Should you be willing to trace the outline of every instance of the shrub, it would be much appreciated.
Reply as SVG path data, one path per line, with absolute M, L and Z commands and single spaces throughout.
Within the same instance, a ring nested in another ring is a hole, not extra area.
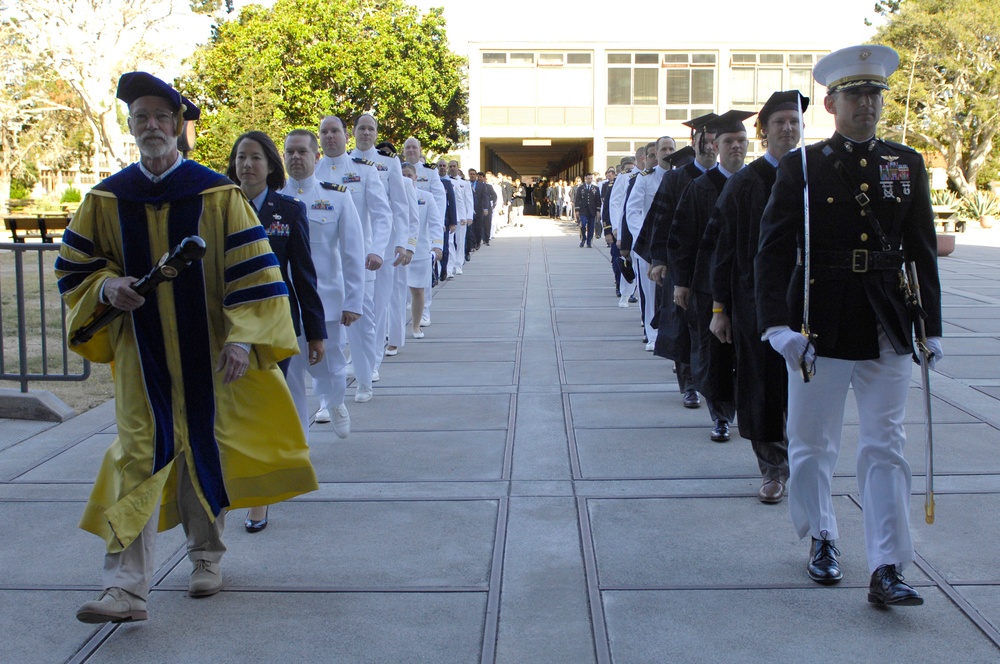
M 82 199 L 81 192 L 74 187 L 71 186 L 65 189 L 61 197 L 60 203 L 79 203 Z

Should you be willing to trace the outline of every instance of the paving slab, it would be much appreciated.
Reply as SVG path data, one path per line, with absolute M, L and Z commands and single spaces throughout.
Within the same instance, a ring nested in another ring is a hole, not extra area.
M 223 571 L 226 586 L 250 588 L 259 587 L 286 589 L 325 588 L 329 589 L 470 588 L 486 589 L 489 579 L 498 504 L 490 500 L 441 500 L 437 501 L 292 502 L 275 507 L 267 530 L 252 534 L 243 531 L 238 517 L 227 524 L 227 550 Z M 163 588 L 186 589 L 191 567 L 184 561 L 163 581 Z
M 155 591 L 150 605 L 151 621 L 120 627 L 88 661 L 96 664 L 138 661 L 136 655 L 141 652 L 141 661 L 153 664 L 175 664 L 179 653 L 186 653 L 183 661 L 220 663 L 298 661 L 303 662 L 349 662 L 361 664 L 404 662 L 435 664 L 442 662 L 475 662 L 480 657 L 486 598 L 486 593 L 265 593 L 223 592 L 211 598 L 192 600 L 180 592 Z
M 395 396 L 390 394 L 379 396 L 367 404 L 350 403 L 348 407 L 352 415 L 352 431 L 449 431 L 507 429 L 510 406 L 510 397 L 469 395 L 456 399 L 442 399 L 438 396 L 415 395 Z M 310 436 L 313 430 L 332 430 L 332 424 L 311 426 Z M 363 406 L 371 406 L 364 409 L 365 416 L 354 419 L 354 411 L 361 412 Z
M 99 589 L 102 581 L 103 558 L 106 548 L 103 540 L 77 527 L 84 505 L 80 502 L 0 502 L 0 519 L 5 525 L 4 543 L 0 550 L 0 569 L 4 570 L 0 586 L 23 588 L 68 586 Z M 156 548 L 156 567 L 162 566 L 184 543 L 184 536 L 179 528 L 158 534 Z
M 438 387 L 484 385 L 512 385 L 515 362 L 476 361 L 466 360 L 462 361 L 406 362 L 407 357 L 403 355 L 400 362 L 383 363 L 384 370 L 380 370 L 380 381 L 373 386 L 380 392 L 387 388 L 406 386 Z M 491 354 L 488 346 L 484 344 L 483 350 L 485 355 Z
M 826 662 L 830 661 L 903 662 L 953 661 L 957 655 L 954 644 L 961 643 L 961 661 L 982 664 L 997 661 L 998 651 L 951 603 L 941 592 L 931 588 L 924 590 L 925 607 L 880 611 L 866 605 L 865 590 L 838 587 L 795 590 L 612 592 L 602 594 L 614 662 L 620 663 L 684 662 L 714 664 L 721 662 Z M 777 630 L 761 629 L 762 607 L 767 607 L 767 623 L 782 626 Z
M 64 662 L 72 658 L 97 630 L 97 626 L 84 624 L 73 619 L 78 606 L 96 596 L 94 591 L 78 591 L 56 590 L 44 591 L 0 590 L 0 629 L 5 636 L 0 641 L 0 661 L 9 663 Z
M 383 366 L 387 368 L 386 375 L 392 374 L 392 366 L 398 363 L 412 362 L 475 361 L 506 361 L 513 362 L 516 358 L 518 343 L 514 341 L 457 341 L 446 339 L 437 339 L 425 338 L 412 347 L 410 338 L 397 356 L 386 356 L 383 361 Z M 411 351 L 419 345 L 419 353 L 415 355 Z
M 501 479 L 507 439 L 506 431 L 489 431 L 420 431 L 387 433 L 383 432 L 353 432 L 347 440 L 336 439 L 321 443 L 319 439 L 311 439 L 310 457 L 315 467 L 320 482 L 333 482 L 482 481 Z

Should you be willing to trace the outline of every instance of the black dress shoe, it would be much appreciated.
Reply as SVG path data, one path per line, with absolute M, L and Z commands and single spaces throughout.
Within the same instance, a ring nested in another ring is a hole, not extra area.
M 894 565 L 882 565 L 871 576 L 868 598 L 869 602 L 877 605 L 886 606 L 894 605 L 903 606 L 917 606 L 923 604 L 923 598 L 910 586 L 904 582 L 902 575 L 898 573 Z
M 690 389 L 685 391 L 682 402 L 684 407 L 693 409 L 700 408 L 701 402 L 696 390 Z
M 712 430 L 711 435 L 711 440 L 715 442 L 728 442 L 730 439 L 729 424 L 727 421 L 720 420 Z
M 249 511 L 244 523 L 246 531 L 250 533 L 255 533 L 261 531 L 267 527 L 268 523 L 267 509 L 266 508 L 264 519 L 257 521 L 251 520 L 249 517 Z
M 811 558 L 807 566 L 808 575 L 814 581 L 822 585 L 830 585 L 838 583 L 843 577 L 837 558 L 840 553 L 832 540 L 826 539 L 827 531 L 821 531 L 822 539 L 812 538 Z
M 584 247 L 584 241 L 582 241 L 579 243 L 579 247 L 582 248 Z
M 616 288 L 615 294 L 616 292 L 616 297 L 621 297 L 621 294 L 620 289 Z
M 638 299 L 633 295 L 632 295 L 628 298 L 628 302 L 630 303 L 634 303 L 638 302 Z

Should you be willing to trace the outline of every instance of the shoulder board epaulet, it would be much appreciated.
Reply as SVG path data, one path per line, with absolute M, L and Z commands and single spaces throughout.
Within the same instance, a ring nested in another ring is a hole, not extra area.
M 376 166 L 375 162 L 362 157 L 355 157 L 351 159 L 355 163 L 363 164 L 371 166 Z
M 300 202 L 298 198 L 285 194 L 278 193 L 277 196 L 279 199 L 288 202 Z
M 648 168 L 641 171 L 640 170 L 640 175 L 645 176 L 651 174 L 655 171 L 655 168 Z
M 632 179 L 638 176 L 641 172 L 642 171 L 635 170 L 628 174 L 628 179 Z
M 333 183 L 324 182 L 320 182 L 320 186 L 324 189 L 329 190 L 344 192 L 348 191 L 346 187 L 342 185 Z
M 438 170 L 436 165 L 432 165 L 428 163 L 426 161 L 421 164 L 426 168 L 434 170 Z
M 904 144 L 899 143 L 892 141 L 881 139 L 878 140 L 891 149 L 912 153 L 917 153 L 917 151 L 911 147 Z

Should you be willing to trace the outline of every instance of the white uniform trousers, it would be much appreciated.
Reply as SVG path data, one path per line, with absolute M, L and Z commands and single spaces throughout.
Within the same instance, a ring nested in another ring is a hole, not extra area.
M 454 246 L 450 247 L 450 251 L 449 264 L 457 268 L 464 268 L 465 260 L 467 234 L 468 226 L 459 224 L 453 234 L 454 238 Z
M 324 359 L 317 364 L 309 366 L 304 352 L 292 357 L 289 369 L 289 376 L 292 376 L 292 368 L 298 363 L 300 372 L 303 365 L 307 365 L 308 373 L 312 376 L 314 393 L 319 397 L 319 408 L 335 407 L 344 403 L 346 392 L 346 359 L 342 351 L 342 341 L 344 337 L 344 326 L 338 321 L 326 321 L 328 338 L 325 344 Z M 352 327 L 361 321 L 355 321 Z M 300 341 L 300 350 L 304 347 Z M 291 389 L 291 377 L 288 382 Z M 293 400 L 296 395 L 293 390 Z
M 214 521 L 203 508 L 189 476 L 185 456 L 181 453 L 174 462 L 174 472 L 178 477 L 177 506 L 187 541 L 188 556 L 191 561 L 205 560 L 215 563 L 220 562 L 226 548 L 222 541 L 225 517 L 225 509 Z M 160 505 L 158 500 L 151 517 L 136 539 L 122 552 L 105 554 L 103 580 L 104 588 L 120 587 L 132 594 L 144 599 L 148 597 L 154 571 L 155 551 Z
M 641 313 L 644 326 L 644 334 L 649 342 L 655 341 L 658 331 L 651 326 L 655 315 L 655 292 L 656 284 L 648 280 L 647 272 L 650 264 L 633 252 L 631 256 L 637 277 L 636 281 L 643 297 L 640 304 L 643 308 Z
M 346 341 L 350 344 L 351 354 L 351 361 L 354 367 L 357 385 L 370 387 L 375 358 L 375 309 L 374 302 L 375 280 L 371 279 L 365 281 L 365 295 L 362 310 L 362 318 L 356 321 L 346 328 Z
M 807 535 L 820 539 L 824 530 L 830 540 L 840 539 L 830 490 L 840 448 L 846 397 L 849 386 L 853 386 L 860 421 L 857 460 L 857 480 L 863 508 L 866 549 L 870 573 L 884 564 L 895 564 L 900 569 L 914 559 L 914 552 L 909 527 L 911 472 L 903 453 L 905 438 L 903 423 L 907 395 L 912 373 L 910 356 L 896 354 L 885 334 L 879 329 L 880 358 L 874 360 L 850 361 L 819 357 L 816 361 L 816 372 L 809 383 L 805 383 L 797 371 L 789 371 L 788 419 L 787 423 L 789 467 L 788 500 L 793 525 L 801 538 Z
M 399 267 L 394 274 L 388 313 L 387 328 L 388 345 L 400 348 L 405 345 L 406 305 L 408 296 L 407 279 L 407 271 L 405 267 Z
M 384 356 L 389 323 L 389 309 L 392 298 L 397 268 L 388 259 L 376 273 L 374 296 L 375 322 L 374 345 L 374 355 L 373 370 L 379 370 Z M 394 254 L 391 260 L 395 260 Z
M 286 379 L 307 443 L 309 436 L 310 412 L 308 407 L 305 384 L 306 374 L 311 371 L 308 361 L 308 342 L 301 334 L 297 339 L 300 354 L 290 357 Z M 333 348 L 340 355 L 340 359 L 344 366 L 343 389 L 340 395 L 340 401 L 332 401 L 336 396 L 331 396 L 331 403 L 335 406 L 343 402 L 346 391 L 346 363 L 340 350 L 341 324 L 328 322 L 326 323 L 328 338 L 324 343 L 327 355 Z M 325 375 L 326 367 L 318 369 L 318 375 Z M 326 358 L 319 363 L 325 364 Z
M 424 307 L 422 313 L 421 319 L 431 320 L 430 314 L 433 297 L 433 288 L 427 285 L 424 289 Z

